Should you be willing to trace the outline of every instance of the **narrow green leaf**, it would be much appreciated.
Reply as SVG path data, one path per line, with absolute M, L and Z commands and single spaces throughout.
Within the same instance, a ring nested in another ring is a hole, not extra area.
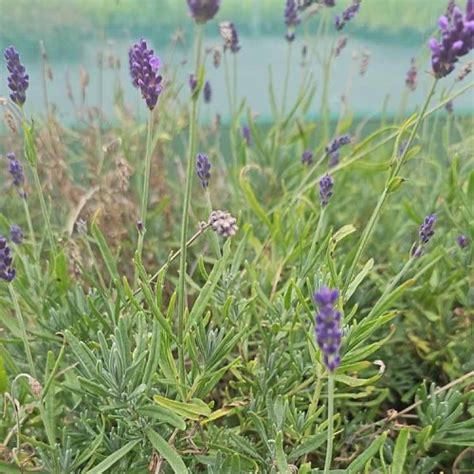
M 141 440 L 132 440 L 110 455 L 100 463 L 96 466 L 87 472 L 87 474 L 100 474 L 104 472 L 116 463 L 130 452 Z
M 164 407 L 153 405 L 147 405 L 137 409 L 138 413 L 144 416 L 148 416 L 157 420 L 161 422 L 169 424 L 181 430 L 186 430 L 186 424 L 182 418 L 173 411 Z
M 391 474 L 403 474 L 403 470 L 407 455 L 407 447 L 410 435 L 410 430 L 405 426 L 400 432 L 397 438 L 394 450 L 393 459 L 391 466 Z
M 291 474 L 290 468 L 289 468 L 283 448 L 283 436 L 281 431 L 279 431 L 276 438 L 276 463 L 280 474 Z
M 173 470 L 177 474 L 185 474 L 189 472 L 184 463 L 180 455 L 157 433 L 153 429 L 149 428 L 145 431 L 148 438 L 157 452 L 167 460 Z
M 361 472 L 364 468 L 367 463 L 376 455 L 380 448 L 385 442 L 387 436 L 387 432 L 384 433 L 374 440 L 365 451 L 358 456 L 347 468 L 347 472 L 356 473 Z

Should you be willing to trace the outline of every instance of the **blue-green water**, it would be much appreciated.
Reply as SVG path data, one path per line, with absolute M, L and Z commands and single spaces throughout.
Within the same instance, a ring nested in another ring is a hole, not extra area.
M 336 118 L 346 106 L 359 117 L 372 118 L 384 111 L 395 115 L 400 109 L 400 104 L 405 102 L 406 110 L 412 110 L 422 101 L 431 78 L 429 74 L 429 57 L 425 44 L 400 42 L 380 42 L 371 38 L 349 37 L 348 43 L 341 55 L 334 60 L 329 84 L 329 98 L 331 114 Z M 120 82 L 123 88 L 125 102 L 132 111 L 144 113 L 138 93 L 131 85 L 128 74 L 127 51 L 134 38 L 126 38 L 98 41 L 98 34 L 75 45 L 75 53 L 70 56 L 56 49 L 48 55 L 54 78 L 46 83 L 49 102 L 54 105 L 61 120 L 73 124 L 77 119 L 72 102 L 68 97 L 66 76 L 68 76 L 76 104 L 81 104 L 80 69 L 87 71 L 90 77 L 86 97 L 86 105 L 101 107 L 108 121 L 114 119 L 113 94 L 115 85 Z M 269 71 L 271 66 L 276 97 L 280 98 L 285 72 L 288 43 L 280 36 L 261 35 L 250 33 L 241 37 L 242 48 L 237 57 L 237 92 L 240 99 L 244 98 L 254 114 L 259 115 L 264 122 L 270 120 L 271 114 L 269 95 Z M 312 36 L 305 40 L 301 33 L 293 44 L 289 80 L 288 105 L 296 98 L 304 75 L 301 51 L 303 45 L 323 56 L 332 45 L 335 37 L 324 37 L 317 40 Z M 27 113 L 35 115 L 45 111 L 41 64 L 39 50 L 22 51 L 30 78 L 30 88 L 28 92 Z M 184 84 L 180 95 L 184 102 L 189 93 L 187 87 L 187 77 L 192 71 L 190 65 L 190 48 L 182 46 L 174 49 L 169 42 L 165 45 L 161 39 L 153 45 L 165 64 L 179 66 L 176 80 Z M 217 70 L 212 64 L 212 59 L 208 57 L 206 65 L 206 77 L 210 80 L 213 91 L 212 103 L 203 107 L 202 118 L 209 119 L 219 112 L 225 120 L 228 110 L 223 65 Z M 315 115 L 319 112 L 323 73 L 316 56 L 307 59 L 310 63 L 309 70 L 316 80 L 317 93 L 308 113 Z M 405 85 L 405 76 L 412 57 L 417 57 L 419 64 L 419 84 L 415 92 L 407 92 Z M 97 55 L 104 50 L 106 59 L 111 53 L 122 61 L 119 73 L 107 67 L 107 60 L 102 73 L 98 68 Z M 467 113 L 472 112 L 474 103 L 474 92 L 470 92 L 455 101 L 454 107 L 457 112 Z M 464 83 L 455 83 L 453 75 L 443 81 L 440 90 L 461 87 Z M 370 54 L 368 68 L 364 76 L 359 73 L 361 58 L 364 53 Z M 0 74 L 0 96 L 8 95 L 5 72 Z M 220 44 L 218 36 L 205 39 L 205 48 Z M 1 44 L 2 49 L 8 45 Z

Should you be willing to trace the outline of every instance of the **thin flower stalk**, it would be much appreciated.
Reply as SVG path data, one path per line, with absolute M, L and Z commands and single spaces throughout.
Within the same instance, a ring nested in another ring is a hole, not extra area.
M 185 315 L 187 305 L 185 284 L 186 268 L 187 246 L 186 246 L 192 185 L 194 174 L 194 160 L 196 144 L 196 133 L 198 110 L 198 95 L 195 95 L 191 103 L 188 150 L 186 176 L 185 190 L 181 228 L 179 277 L 178 286 L 178 308 L 177 329 L 178 351 L 178 369 L 182 400 L 186 399 L 186 377 L 184 353 L 185 349 L 184 344 L 184 337 Z M 195 70 L 198 77 L 200 77 L 202 41 L 202 28 L 201 24 L 196 24 L 196 33 Z
M 406 159 L 409 150 L 414 140 L 418 130 L 425 117 L 427 109 L 436 87 L 437 79 L 435 79 L 432 84 L 424 103 L 415 123 L 405 147 L 400 155 L 396 160 L 388 177 L 383 191 L 380 197 L 358 244 L 356 252 L 348 270 L 344 287 L 343 295 L 345 295 L 349 286 L 352 281 L 354 274 L 361 256 L 372 234 L 374 229 L 390 191 L 390 187 L 393 178 L 397 176 Z M 398 146 L 395 147 L 398 151 Z

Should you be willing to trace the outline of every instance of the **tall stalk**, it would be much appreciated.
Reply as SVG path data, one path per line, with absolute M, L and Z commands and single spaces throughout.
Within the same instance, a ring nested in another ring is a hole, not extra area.
M 185 191 L 184 198 L 181 229 L 180 248 L 180 259 L 178 289 L 178 310 L 177 329 L 178 351 L 178 365 L 179 379 L 181 387 L 181 394 L 184 400 L 186 396 L 186 380 L 184 354 L 185 354 L 184 341 L 184 336 L 185 314 L 187 305 L 185 284 L 187 248 L 186 244 L 189 219 L 189 211 L 193 178 L 194 174 L 194 159 L 196 143 L 196 132 L 199 94 L 194 94 L 192 98 L 190 116 L 188 154 L 187 159 Z M 201 76 L 200 72 L 201 64 L 202 34 L 202 26 L 198 24 L 196 28 L 195 74 L 200 82 Z
M 35 187 L 38 197 L 44 221 L 45 221 L 45 229 L 48 240 L 50 244 L 51 250 L 56 254 L 56 245 L 52 231 L 49 215 L 44 196 L 36 165 L 32 165 L 31 168 L 32 173 Z
M 358 244 L 357 249 L 348 271 L 345 283 L 344 294 L 346 293 L 354 275 L 356 267 L 365 248 L 374 230 L 377 221 L 380 215 L 389 193 L 393 180 L 398 174 L 406 159 L 407 154 L 413 142 L 417 132 L 423 120 L 430 101 L 434 93 L 437 82 L 438 80 L 434 79 L 421 110 L 404 149 L 399 157 L 395 159 L 392 169 L 386 181 L 384 189 L 366 226 Z
M 147 211 L 149 195 L 149 186 L 151 167 L 151 158 L 152 154 L 151 150 L 153 115 L 153 110 L 150 110 L 148 118 L 147 136 L 146 143 L 146 147 L 145 166 L 143 184 L 142 196 L 140 214 L 140 218 L 143 228 L 139 233 L 137 252 L 140 260 L 142 255 L 144 236 L 146 229 Z
M 334 424 L 333 420 L 334 414 L 334 375 L 331 373 L 329 373 L 328 380 L 328 424 L 327 439 L 326 458 L 325 456 L 324 474 L 328 474 L 330 470 L 332 458 L 333 445 L 334 429 Z

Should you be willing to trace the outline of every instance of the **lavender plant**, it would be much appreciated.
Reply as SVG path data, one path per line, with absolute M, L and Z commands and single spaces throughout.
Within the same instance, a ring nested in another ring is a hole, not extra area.
M 468 78 L 468 55 L 472 1 L 463 10 L 450 3 L 432 54 L 432 74 L 427 73 L 423 54 L 416 55 L 416 70 L 399 70 L 400 89 L 418 88 L 411 101 L 433 80 L 425 100 L 413 112 L 406 103 L 395 116 L 383 114 L 370 120 L 355 113 L 346 89 L 333 95 L 329 88 L 332 68 L 342 75 L 344 55 L 336 62 L 333 58 L 352 43 L 347 23 L 364 25 L 378 7 L 368 2 L 357 17 L 358 2 L 324 0 L 280 2 L 278 42 L 288 50 L 287 78 L 269 69 L 268 91 L 273 117 L 259 116 L 249 90 L 236 91 L 237 59 L 248 54 L 245 28 L 237 33 L 232 3 L 223 5 L 230 20 L 219 26 L 223 45 L 212 45 L 221 1 L 186 1 L 195 27 L 194 43 L 182 30 L 174 34 L 170 47 L 160 41 L 160 60 L 143 39 L 132 46 L 128 60 L 131 80 L 121 82 L 122 55 L 107 40 L 97 59 L 97 71 L 71 72 L 67 90 L 78 122 L 70 127 L 46 96 L 43 117 L 29 101 L 39 84 L 29 55 L 29 78 L 16 50 L 8 47 L 5 109 L 7 129 L 0 132 L 4 183 L 0 197 L 0 388 L 2 406 L 0 472 L 178 472 L 365 472 L 420 473 L 469 469 L 468 453 L 474 436 L 470 326 L 473 222 L 469 204 L 474 200 L 469 133 L 473 117 L 461 115 L 461 96 L 474 87 Z M 45 42 L 41 49 L 44 96 L 58 80 L 54 50 L 47 58 Z M 99 85 L 100 101 L 114 98 L 114 117 L 97 107 L 89 89 L 109 75 L 116 79 L 114 91 Z M 342 41 L 332 24 L 335 6 L 349 35 Z M 219 109 L 224 80 L 228 83 L 229 115 Z M 235 64 L 209 72 L 221 52 Z M 206 111 L 216 110 L 223 115 L 211 123 L 199 107 L 213 99 Z M 193 60 L 181 59 L 187 40 L 195 47 Z M 146 4 L 133 14 L 158 18 Z M 445 106 L 455 99 L 457 114 L 446 118 Z M 140 101 L 136 109 L 126 99 L 135 88 Z M 346 95 L 340 110 L 331 103 L 342 92 Z M 366 75 L 349 84 L 356 95 Z M 147 140 L 144 136 L 142 108 L 148 113 Z M 126 3 L 109 6 L 112 19 Z M 295 68 L 304 41 L 303 66 Z M 311 75 L 318 60 L 324 74 Z M 288 30 L 288 45 L 279 33 Z M 437 212 L 424 217 L 427 208 Z

